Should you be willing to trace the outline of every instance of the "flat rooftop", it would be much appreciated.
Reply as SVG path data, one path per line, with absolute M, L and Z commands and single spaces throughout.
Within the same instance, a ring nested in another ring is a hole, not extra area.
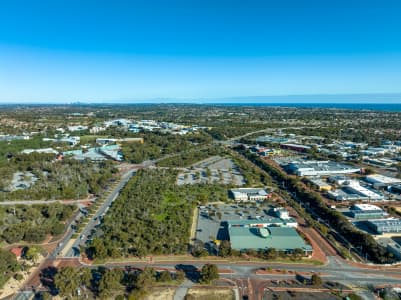
M 368 220 L 368 222 L 378 227 L 387 226 L 400 226 L 401 228 L 401 219 L 376 219 L 372 220 Z
M 350 170 L 359 169 L 355 167 L 350 165 L 329 161 L 295 161 L 290 163 L 290 166 L 296 169 L 307 169 L 311 168 L 317 171 L 329 171 L 346 170 Z
M 296 223 L 296 220 L 293 218 L 286 219 L 284 220 L 279 218 L 273 217 L 264 217 L 260 219 L 247 219 L 249 220 L 244 219 L 238 220 L 228 220 L 227 223 L 229 227 L 243 227 L 247 226 L 252 227 L 252 226 L 257 227 L 260 225 L 277 224 L 281 224 L 285 226 L 288 223 Z
M 372 174 L 374 175 L 370 175 L 366 176 L 366 179 L 368 182 L 382 184 L 388 184 L 401 183 L 401 179 L 387 176 L 382 175 L 378 174 Z
M 329 186 L 330 184 L 326 182 L 326 181 L 321 178 L 309 178 L 309 181 L 318 186 Z
M 237 196 L 241 195 L 256 196 L 267 196 L 268 194 L 265 189 L 261 188 L 240 188 L 236 189 L 232 189 L 230 190 L 233 195 L 237 195 Z
M 286 143 L 282 143 L 281 146 L 287 147 L 300 148 L 308 150 L 312 148 L 309 146 L 298 144 Z
M 375 211 L 379 212 L 383 210 L 379 207 L 375 205 L 369 204 L 356 204 L 351 207 L 351 210 L 358 211 Z
M 232 248 L 237 250 L 252 249 L 263 249 L 274 248 L 281 251 L 291 251 L 297 248 L 309 251 L 313 248 L 303 240 L 294 228 L 282 227 L 268 227 L 268 237 L 262 237 L 258 228 L 234 227 L 230 227 L 229 232 L 230 240 Z

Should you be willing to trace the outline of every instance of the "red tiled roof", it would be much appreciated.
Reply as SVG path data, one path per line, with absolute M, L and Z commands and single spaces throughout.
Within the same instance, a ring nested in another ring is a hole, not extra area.
M 17 248 L 13 248 L 9 251 L 12 252 L 17 258 L 21 257 L 23 252 L 23 248 L 21 247 L 15 247 Z

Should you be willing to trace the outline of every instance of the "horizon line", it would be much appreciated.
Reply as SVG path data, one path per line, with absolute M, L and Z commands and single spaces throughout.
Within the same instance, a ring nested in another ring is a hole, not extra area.
M 395 93 L 360 93 L 326 94 L 300 94 L 272 95 L 262 96 L 258 95 L 250 96 L 236 96 L 214 97 L 205 97 L 201 98 L 189 97 L 161 97 L 129 99 L 87 100 L 24 100 L 0 101 L 0 105 L 16 105 L 39 104 L 54 104 L 65 105 L 81 103 L 82 104 L 169 104 L 247 104 L 245 103 L 253 104 L 313 104 L 401 104 L 401 92 Z

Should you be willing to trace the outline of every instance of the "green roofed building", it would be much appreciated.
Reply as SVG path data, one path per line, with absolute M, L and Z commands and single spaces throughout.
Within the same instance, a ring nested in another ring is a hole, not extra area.
M 302 249 L 306 255 L 312 254 L 313 248 L 306 243 L 294 228 L 288 227 L 245 227 L 229 226 L 228 228 L 230 239 L 232 249 L 243 251 L 249 249 L 261 250 L 264 249 L 275 248 L 276 250 L 291 253 L 297 248 Z

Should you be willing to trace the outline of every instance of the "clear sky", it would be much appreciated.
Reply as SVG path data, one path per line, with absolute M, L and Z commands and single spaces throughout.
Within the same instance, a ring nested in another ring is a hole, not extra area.
M 50 101 L 54 102 L 89 101 L 146 101 L 152 99 L 210 99 L 251 96 L 299 95 L 318 94 L 401 93 L 401 1 L 397 0 L 326 0 L 188 0 L 178 1 L 126 0 L 56 0 L 42 1 L 0 0 L 0 102 Z

